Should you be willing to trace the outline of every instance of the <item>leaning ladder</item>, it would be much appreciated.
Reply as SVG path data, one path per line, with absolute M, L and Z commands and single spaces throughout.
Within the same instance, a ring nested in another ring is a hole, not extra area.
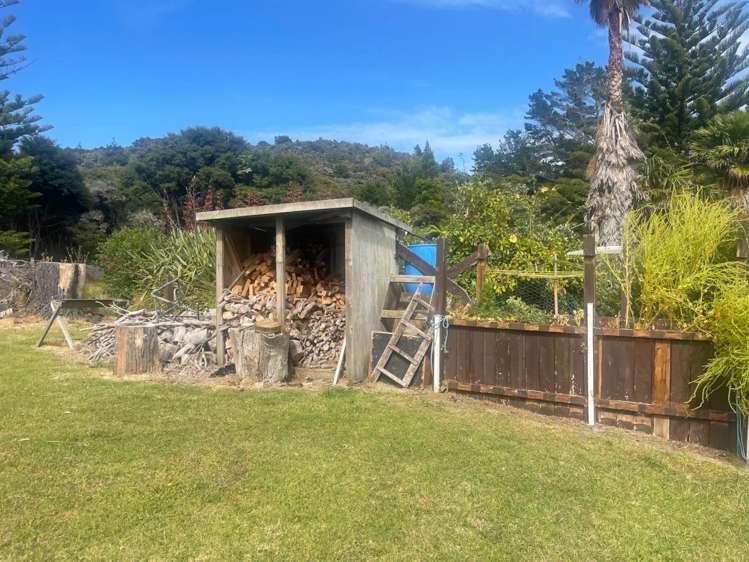
M 386 347 L 371 374 L 372 380 L 376 382 L 382 374 L 405 388 L 409 387 L 414 378 L 419 367 L 429 349 L 432 339 L 432 333 L 428 328 L 424 331 L 414 325 L 414 317 L 418 312 L 426 313 L 429 319 L 434 313 L 431 296 L 429 301 L 422 299 L 422 292 L 427 278 L 416 276 L 408 279 L 412 281 L 418 281 L 418 286 L 411 298 L 406 309 L 398 322 Z M 408 328 L 422 339 L 415 355 L 411 356 L 399 347 L 400 340 Z M 409 366 L 402 379 L 386 368 L 393 354 L 399 355 L 408 362 Z M 396 282 L 402 282 L 403 276 L 396 276 L 391 279 L 391 283 Z

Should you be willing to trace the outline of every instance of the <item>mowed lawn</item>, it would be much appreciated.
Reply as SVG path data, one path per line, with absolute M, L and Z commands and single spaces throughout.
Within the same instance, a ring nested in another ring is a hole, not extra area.
M 621 432 L 597 432 L 504 408 L 454 402 L 448 397 L 353 390 L 301 390 L 247 391 L 112 380 L 106 370 L 71 364 L 52 351 L 32 347 L 40 327 L 12 328 L 0 328 L 0 558 L 8 560 L 232 560 L 261 559 L 322 560 L 521 559 L 544 560 L 734 560 L 749 558 L 749 472 L 743 468 L 649 442 L 640 442 Z

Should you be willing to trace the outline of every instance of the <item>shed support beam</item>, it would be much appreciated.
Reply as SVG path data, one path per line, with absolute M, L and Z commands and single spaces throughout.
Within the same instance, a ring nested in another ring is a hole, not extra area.
M 224 244 L 225 234 L 222 228 L 216 226 L 216 304 L 215 308 L 216 312 L 216 357 L 218 366 L 222 368 L 225 364 L 225 336 L 222 330 L 223 318 L 223 309 L 221 303 L 225 286 L 224 271 Z
M 285 324 L 286 312 L 285 266 L 286 248 L 286 240 L 285 221 L 283 217 L 276 217 L 275 223 L 276 237 L 276 315 L 278 322 Z

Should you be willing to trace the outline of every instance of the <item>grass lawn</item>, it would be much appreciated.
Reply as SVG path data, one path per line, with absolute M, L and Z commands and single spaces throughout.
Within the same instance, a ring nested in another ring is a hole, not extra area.
M 535 559 L 549 560 L 670 559 L 736 560 L 749 557 L 749 470 L 615 432 L 597 432 L 508 409 L 453 402 L 449 397 L 347 390 L 299 390 L 249 391 L 120 381 L 104 378 L 109 371 L 71 364 L 52 351 L 32 347 L 41 327 L 0 328 L 0 558 L 9 560 L 284 559 Z

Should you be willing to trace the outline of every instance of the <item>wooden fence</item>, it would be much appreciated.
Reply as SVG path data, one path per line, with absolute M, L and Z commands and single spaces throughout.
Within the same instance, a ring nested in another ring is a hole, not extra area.
M 717 392 L 703 408 L 693 409 L 685 405 L 691 395 L 693 383 L 712 353 L 711 342 L 697 334 L 668 331 L 648 331 L 598 328 L 596 332 L 595 356 L 596 368 L 595 402 L 597 422 L 651 433 L 667 439 L 691 442 L 726 450 L 734 450 L 736 438 L 735 416 L 730 410 L 725 392 Z M 447 338 L 447 353 L 443 380 L 449 390 L 491 397 L 543 413 L 584 419 L 586 401 L 585 328 L 534 325 L 517 323 L 452 320 Z

